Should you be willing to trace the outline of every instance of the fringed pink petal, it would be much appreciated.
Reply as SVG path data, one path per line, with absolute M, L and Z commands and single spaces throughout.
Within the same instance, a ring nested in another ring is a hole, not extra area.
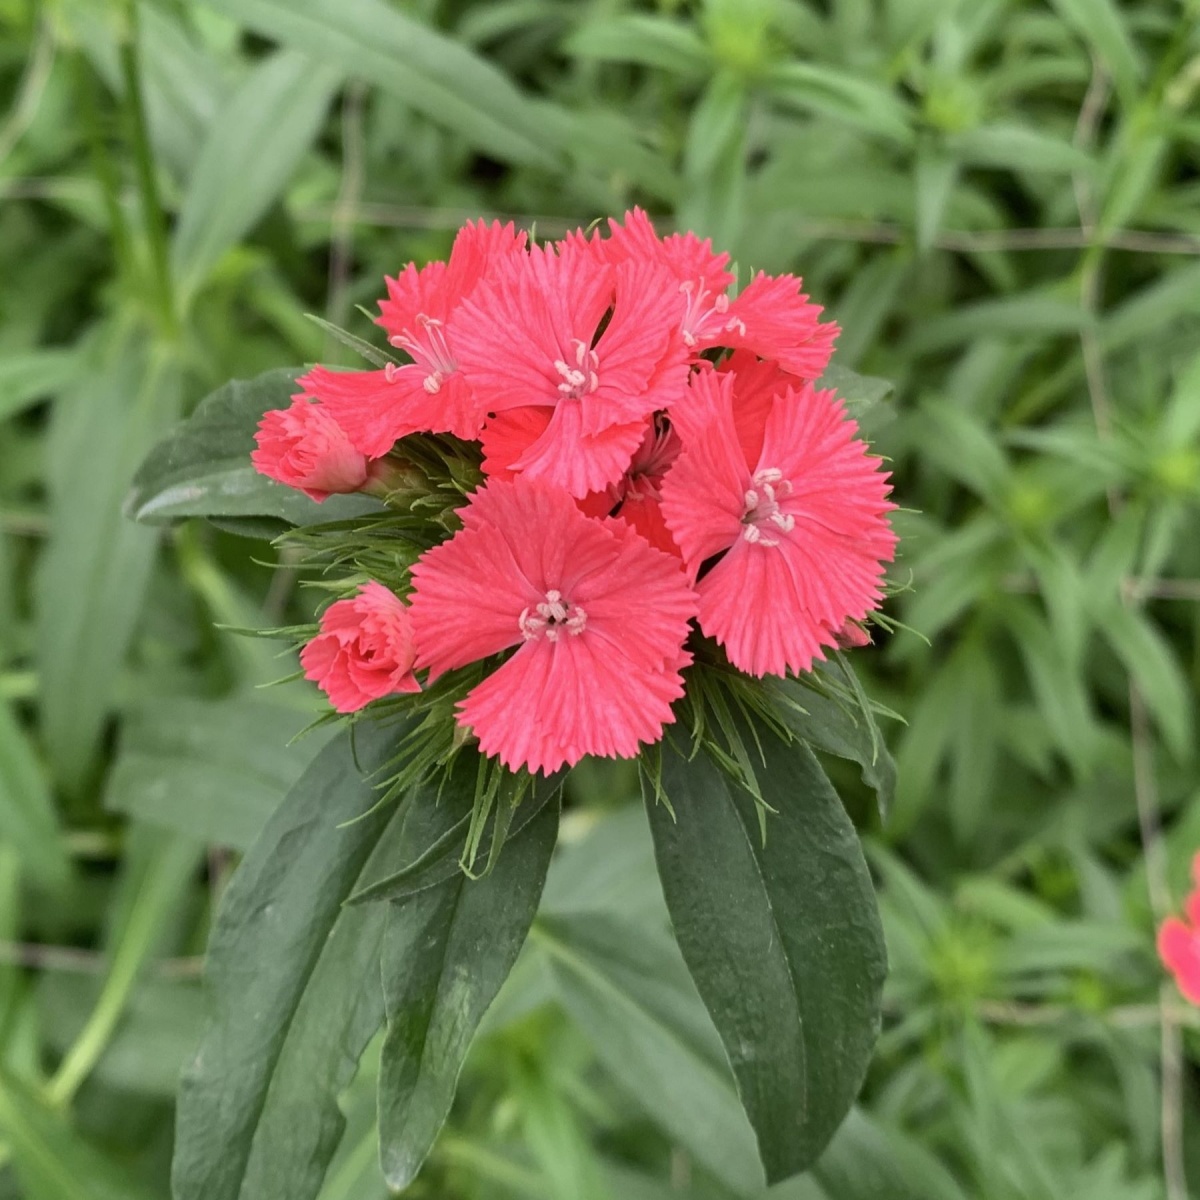
M 560 388 L 567 376 L 556 364 L 561 363 L 566 371 L 578 369 L 581 345 L 585 383 L 591 368 L 587 355 L 599 323 L 612 302 L 614 282 L 612 268 L 579 251 L 565 247 L 561 252 L 534 246 L 528 254 L 505 258 L 462 306 L 453 331 L 454 352 L 483 412 L 496 413 L 516 407 L 557 404 L 564 397 Z
M 427 372 L 417 364 L 377 371 L 332 371 L 319 365 L 299 380 L 300 385 L 324 404 L 346 432 L 353 445 L 367 456 L 383 457 L 399 439 L 416 432 L 448 432 L 468 440 L 477 438 L 482 421 L 464 380 L 457 374 L 447 375 L 432 393 L 426 384 Z
M 706 560 L 733 545 L 741 535 L 745 493 L 750 485 L 750 472 L 740 451 L 732 414 L 732 378 L 709 370 L 694 375 L 689 391 L 693 400 L 676 423 L 684 448 L 664 478 L 661 487 L 663 516 L 693 580 Z
M 380 303 L 379 323 L 392 337 L 419 336 L 421 316 L 445 323 L 459 305 L 473 290 L 496 262 L 523 250 L 527 238 L 523 232 L 518 233 L 513 224 L 487 223 L 482 220 L 465 225 L 457 234 L 447 263 L 433 262 L 420 269 L 411 263 L 394 279 L 387 279 L 388 298 Z
M 631 423 L 611 426 L 592 436 L 582 432 L 583 416 L 577 404 L 561 404 L 555 408 L 545 431 L 511 465 L 512 470 L 529 478 L 559 486 L 578 499 L 605 488 L 621 479 L 643 439 L 646 425 L 644 417 Z
M 675 720 L 670 705 L 683 694 L 683 681 L 676 671 L 648 671 L 637 668 L 610 645 L 583 636 L 554 642 L 540 641 L 527 644 L 470 693 L 460 708 L 459 723 L 474 733 L 484 754 L 497 757 L 511 769 L 524 768 L 549 774 L 588 755 L 635 758 L 641 746 L 661 739 L 663 727 Z
M 657 550 L 667 553 L 681 560 L 682 552 L 676 543 L 664 518 L 660 501 L 641 494 L 632 494 L 622 503 L 615 518 L 626 523 Z
M 502 479 L 511 479 L 516 475 L 512 465 L 546 432 L 554 413 L 554 408 L 549 406 L 531 406 L 510 409 L 489 417 L 480 436 L 483 453 L 483 471 L 487 476 Z
M 796 593 L 794 576 L 785 557 L 774 547 L 757 546 L 741 540 L 698 582 L 700 628 L 724 647 L 731 663 L 742 671 L 757 677 L 809 671 L 814 660 L 824 659 L 824 648 L 836 644 L 832 632 L 803 608 Z
M 776 360 L 783 369 L 805 380 L 818 379 L 828 365 L 839 330 L 835 323 L 818 321 L 823 308 L 814 304 L 800 291 L 801 281 L 791 274 L 774 277 L 759 273 L 729 306 L 727 323 L 721 333 L 710 336 L 705 344 L 748 349 L 763 358 Z
M 542 591 L 531 582 L 516 561 L 505 533 L 481 522 L 479 527 L 467 529 L 423 554 L 411 570 L 414 587 L 411 604 L 418 651 L 417 668 L 429 667 L 431 681 L 447 671 L 487 657 L 521 643 L 520 615 L 524 609 L 542 599 Z
M 1159 956 L 1164 965 L 1172 974 L 1182 994 L 1193 1004 L 1200 1004 L 1200 933 L 1175 917 L 1169 917 L 1162 925 L 1158 933 L 1157 944 Z
M 518 573 L 534 587 L 539 601 L 552 588 L 571 594 L 581 579 L 611 572 L 621 556 L 612 533 L 603 523 L 588 519 L 561 489 L 523 478 L 513 482 L 493 481 L 472 495 L 469 505 L 458 512 L 467 531 L 491 529 L 502 535 Z
M 658 670 L 675 660 L 677 651 L 687 638 L 690 622 L 697 612 L 697 596 L 685 579 L 679 557 L 655 548 L 628 523 L 612 517 L 602 526 L 616 538 L 616 554 L 599 569 L 593 565 L 577 573 L 569 588 L 572 601 L 587 612 L 587 637 L 604 638 L 638 666 Z
M 757 463 L 761 456 L 766 424 L 776 396 L 795 384 L 795 377 L 785 372 L 773 360 L 761 360 L 748 350 L 736 350 L 716 369 L 721 373 L 727 372 L 733 376 L 733 408 L 734 422 L 747 463 Z

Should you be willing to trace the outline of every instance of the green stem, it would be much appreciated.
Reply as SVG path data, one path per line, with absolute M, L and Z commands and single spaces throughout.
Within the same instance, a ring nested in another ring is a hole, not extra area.
M 153 154 L 149 138 L 139 65 L 139 32 L 137 0 L 130 0 L 128 11 L 128 27 L 126 36 L 120 42 L 119 53 L 126 108 L 145 229 L 150 251 L 153 284 L 166 333 L 172 337 L 179 331 L 171 275 L 166 221 L 158 187 Z
M 83 118 L 93 169 L 100 186 L 117 264 L 128 279 L 134 264 L 131 240 L 127 223 L 121 207 L 119 182 L 115 168 L 107 147 L 102 124 L 100 92 L 93 72 L 81 50 L 75 56 L 75 71 Z

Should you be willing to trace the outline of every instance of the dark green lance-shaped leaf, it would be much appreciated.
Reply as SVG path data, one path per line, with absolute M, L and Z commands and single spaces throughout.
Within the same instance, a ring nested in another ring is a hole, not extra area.
M 886 745 L 869 708 L 827 695 L 801 683 L 789 680 L 772 681 L 771 687 L 780 695 L 779 715 L 796 734 L 814 748 L 858 764 L 864 783 L 875 791 L 880 813 L 885 816 L 894 799 L 897 775 L 895 762 Z
M 383 952 L 383 974 L 388 1030 L 382 1053 L 379 1098 L 381 1164 L 390 1187 L 398 1190 L 408 1185 L 417 1174 L 449 1112 L 461 1068 L 476 1028 L 513 966 L 533 920 L 555 843 L 558 825 L 558 799 L 542 806 L 522 831 L 507 842 L 491 873 L 474 880 L 462 874 L 386 907 L 388 913 Z
M 859 1089 L 877 1036 L 886 957 L 872 883 L 853 826 L 810 749 L 760 731 L 764 761 L 757 773 L 763 799 L 775 812 L 765 818 L 765 841 L 755 800 L 732 784 L 703 753 L 689 761 L 676 745 L 664 749 L 662 784 L 677 817 L 649 798 L 651 824 L 664 892 L 683 955 L 724 1044 L 771 1183 L 803 1170 L 815 1161 L 847 1113 Z
M 187 517 L 268 517 L 298 526 L 345 519 L 379 509 L 379 502 L 364 496 L 335 496 L 320 504 L 257 473 L 250 462 L 256 428 L 265 411 L 287 407 L 295 390 L 296 370 L 278 369 L 247 380 L 235 380 L 206 397 L 187 420 L 181 423 L 151 451 L 136 474 L 125 505 L 127 514 L 140 522 L 159 523 Z
M 442 125 L 453 129 L 497 159 L 550 165 L 554 162 L 533 106 L 499 70 L 464 47 L 381 0 L 341 0 L 334 6 L 323 0 L 209 0 L 212 6 L 249 28 L 395 94 L 407 104 Z
M 364 870 L 399 865 L 390 857 L 401 852 L 405 808 L 375 807 L 379 797 L 371 773 L 389 760 L 403 730 L 362 721 L 355 728 L 354 747 L 346 733 L 326 747 L 277 809 L 228 886 L 210 943 L 208 972 L 214 1016 L 200 1048 L 184 1076 L 179 1097 L 173 1183 L 175 1200 L 302 1200 L 315 1196 L 344 1127 L 336 1099 L 353 1075 L 359 1055 L 384 1018 L 378 959 L 386 920 L 383 906 L 343 907 Z

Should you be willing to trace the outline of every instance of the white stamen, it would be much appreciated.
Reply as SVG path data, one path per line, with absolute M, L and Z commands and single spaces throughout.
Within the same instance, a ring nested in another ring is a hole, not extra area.
M 719 319 L 728 312 L 730 301 L 724 292 L 714 296 L 700 280 L 682 282 L 678 289 L 688 297 L 681 325 L 683 342 L 690 348 L 694 348 L 701 338 L 710 332 L 731 331 L 736 328 L 744 336 L 745 325 L 736 317 L 721 325 Z
M 551 642 L 557 642 L 565 631 L 573 636 L 578 636 L 586 629 L 587 615 L 582 608 L 565 601 L 557 589 L 547 590 L 544 602 L 535 605 L 532 613 L 528 606 L 522 611 L 518 619 L 518 625 L 524 639 L 528 641 L 542 637 Z
M 574 353 L 576 364 L 573 368 L 564 359 L 555 360 L 553 365 L 563 381 L 556 388 L 564 398 L 577 399 L 598 389 L 599 381 L 595 368 L 599 366 L 599 355 L 580 339 L 573 339 Z
M 423 385 L 428 394 L 436 394 L 441 388 L 446 378 L 459 369 L 447 343 L 442 321 L 420 312 L 415 320 L 420 330 L 417 334 L 407 328 L 389 338 L 390 344 L 408 353 L 418 365 L 428 369 Z M 391 382 L 393 377 L 390 371 L 387 378 Z
M 784 533 L 791 533 L 795 526 L 795 517 L 781 510 L 779 503 L 793 492 L 791 481 L 784 478 L 781 470 L 774 468 L 765 468 L 755 473 L 751 480 L 753 487 L 744 492 L 743 537 L 748 543 L 770 547 L 779 545 L 779 539 L 768 535 L 764 530 L 765 526 L 770 525 Z

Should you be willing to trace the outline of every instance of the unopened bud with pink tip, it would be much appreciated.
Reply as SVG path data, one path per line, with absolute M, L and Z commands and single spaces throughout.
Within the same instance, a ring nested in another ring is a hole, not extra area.
M 372 475 L 370 460 L 354 448 L 343 430 L 322 405 L 299 395 L 287 409 L 267 411 L 260 422 L 256 436 L 257 449 L 250 455 L 253 466 L 262 474 L 278 482 L 300 490 L 318 503 L 332 494 L 357 492 L 365 489 Z

